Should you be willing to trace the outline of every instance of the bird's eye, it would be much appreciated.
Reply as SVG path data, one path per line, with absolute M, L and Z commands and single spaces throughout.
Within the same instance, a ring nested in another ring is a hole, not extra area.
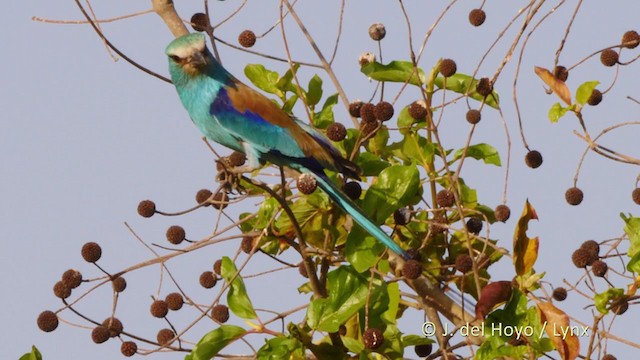
M 180 62 L 181 58 L 179 56 L 175 55 L 169 55 L 170 58 L 175 62 Z

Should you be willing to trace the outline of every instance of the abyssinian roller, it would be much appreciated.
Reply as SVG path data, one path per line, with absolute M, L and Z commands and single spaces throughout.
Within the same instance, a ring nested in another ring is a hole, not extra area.
M 314 176 L 320 188 L 328 194 L 330 198 L 368 232 L 395 253 L 407 258 L 407 253 L 363 213 L 325 174 L 324 169 L 339 172 L 351 178 L 358 178 L 358 166 L 343 157 L 330 141 L 312 127 L 295 119 L 266 97 L 241 82 L 228 72 L 213 56 L 207 47 L 204 35 L 199 33 L 183 35 L 171 42 L 166 49 L 171 77 L 183 104 L 195 124 L 208 139 L 245 154 L 248 162 L 240 171 L 250 171 L 268 162 Z

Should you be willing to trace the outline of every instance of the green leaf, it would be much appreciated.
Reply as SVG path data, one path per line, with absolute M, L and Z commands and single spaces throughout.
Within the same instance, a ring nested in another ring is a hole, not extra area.
M 446 85 L 444 77 L 437 77 L 433 83 L 439 88 L 442 89 L 446 87 L 446 89 L 461 94 L 466 94 L 473 99 L 481 102 L 485 98 L 475 91 L 478 80 L 474 79 L 472 76 L 460 73 L 453 74 L 453 76 L 446 78 Z M 486 97 L 485 104 L 494 108 L 498 108 L 499 97 L 495 89 L 490 95 Z
M 358 354 L 364 351 L 364 344 L 360 341 L 356 339 L 350 337 L 342 336 L 341 339 L 343 343 L 343 344 L 347 349 L 349 351 L 355 354 Z
M 436 149 L 435 145 L 423 137 L 412 132 L 406 134 L 403 140 L 392 144 L 387 147 L 386 151 L 388 151 L 398 158 L 406 162 L 414 162 L 420 164 L 429 164 L 433 159 Z
M 282 336 L 268 339 L 265 345 L 257 351 L 257 359 L 262 360 L 296 359 L 305 359 L 304 353 L 305 353 L 302 343 L 296 339 L 294 339 L 287 337 Z
M 323 81 L 318 75 L 314 75 L 310 80 L 308 85 L 307 98 L 307 106 L 315 106 L 319 102 L 321 98 L 323 93 L 322 88 Z
M 624 231 L 627 235 L 629 239 L 630 245 L 626 255 L 631 259 L 627 264 L 627 270 L 632 271 L 636 273 L 640 273 L 640 218 L 631 216 L 627 217 L 623 213 L 619 214 L 625 223 Z
M 258 210 L 255 223 L 253 225 L 255 229 L 263 229 L 269 225 L 275 215 L 279 210 L 279 202 L 274 198 L 267 198 L 260 206 Z
M 338 100 L 338 95 L 337 93 L 330 96 L 326 99 L 320 112 L 315 113 L 313 119 L 313 123 L 316 128 L 323 129 L 325 128 L 334 122 L 334 116 L 333 107 L 337 104 Z
M 584 83 L 579 86 L 576 92 L 576 102 L 582 105 L 583 105 L 587 102 L 591 95 L 593 91 L 600 82 L 598 81 L 589 81 Z
M 279 76 L 277 72 L 266 69 L 263 65 L 259 64 L 248 64 L 244 70 L 245 74 L 252 84 L 264 91 L 269 93 L 274 94 L 282 99 L 283 93 L 276 85 L 277 81 L 278 83 Z
M 232 260 L 228 256 L 222 257 L 221 270 L 221 275 L 230 285 L 227 296 L 227 301 L 229 308 L 235 315 L 244 319 L 253 319 L 258 318 L 256 314 L 250 299 L 248 296 L 244 282 Z
M 299 98 L 297 94 L 293 94 L 285 101 L 282 107 L 283 111 L 284 111 L 289 114 L 291 114 L 296 103 Z
M 485 164 L 490 164 L 498 166 L 501 166 L 501 162 L 499 154 L 497 150 L 492 146 L 488 144 L 484 143 L 469 146 L 466 152 L 466 156 L 473 158 L 477 160 L 483 160 Z M 454 155 L 453 162 L 461 158 L 463 153 L 463 149 L 458 149 Z
M 210 360 L 221 350 L 227 346 L 227 345 L 241 337 L 247 331 L 240 327 L 232 325 L 223 325 L 218 328 L 206 334 L 196 345 L 190 354 L 185 357 L 185 360 Z
M 406 205 L 411 198 L 417 193 L 420 185 L 418 169 L 413 165 L 395 165 L 384 169 L 379 175 L 375 182 L 370 186 L 365 195 L 362 206 L 365 211 L 376 224 L 380 224 L 384 222 L 388 216 L 401 207 Z
M 610 288 L 602 293 L 596 294 L 594 298 L 594 303 L 598 311 L 603 314 L 607 314 L 609 312 L 608 308 L 610 303 L 614 300 L 619 298 L 624 295 L 624 290 L 620 288 Z
M 366 278 L 356 272 L 352 267 L 346 266 L 341 266 L 327 274 L 328 297 L 312 299 L 307 311 L 307 318 L 309 326 L 314 330 L 330 332 L 334 332 L 338 331 L 340 325 L 346 321 L 365 305 L 368 291 L 368 283 Z
M 566 112 L 570 110 L 570 108 L 566 108 L 561 106 L 560 103 L 555 103 L 551 108 L 549 111 L 548 116 L 549 120 L 553 123 L 555 123 L 562 117 L 566 114 Z
M 478 205 L 477 198 L 477 191 L 469 187 L 464 183 L 463 179 L 459 178 L 459 181 L 461 193 L 461 200 L 465 208 L 474 209 Z
M 402 342 L 404 347 L 412 346 L 421 345 L 433 344 L 435 342 L 433 340 L 425 337 L 426 336 L 420 335 L 411 334 L 402 337 Z
M 417 167 L 413 165 L 406 166 L 400 165 L 393 165 L 381 171 L 377 179 L 366 192 L 361 207 L 364 211 L 375 224 L 382 224 L 388 216 L 401 207 L 407 205 L 418 191 L 420 183 Z M 386 248 L 366 232 L 359 226 L 354 226 L 347 239 L 345 252 L 348 260 L 359 273 L 373 266 L 379 254 Z
M 362 171 L 362 175 L 366 177 L 371 176 L 376 176 L 384 169 L 392 165 L 388 162 L 383 160 L 378 156 L 369 152 L 362 152 L 356 159 L 356 164 L 360 167 Z
M 345 253 L 348 260 L 358 272 L 363 272 L 371 268 L 377 261 L 380 253 L 384 252 L 385 246 L 378 241 L 361 227 L 359 226 L 354 226 L 347 237 Z
M 361 67 L 361 72 L 368 76 L 370 78 L 378 81 L 395 82 L 403 83 L 407 82 L 413 85 L 419 86 L 425 83 L 425 72 L 418 67 L 417 76 L 412 63 L 408 61 L 393 61 L 385 65 L 375 61 Z
M 300 64 L 294 63 L 293 68 L 293 73 L 291 68 L 281 77 L 276 82 L 275 86 L 284 93 L 289 92 L 287 91 L 297 94 L 297 86 L 292 82 L 294 74 L 300 66 Z
M 32 346 L 32 348 L 31 352 L 27 353 L 26 353 L 19 358 L 19 360 L 42 360 L 42 356 L 38 349 L 34 346 Z

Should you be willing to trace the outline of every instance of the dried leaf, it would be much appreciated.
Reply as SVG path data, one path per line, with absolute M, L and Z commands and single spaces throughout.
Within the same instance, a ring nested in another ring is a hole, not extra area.
M 543 325 L 547 334 L 552 341 L 562 360 L 572 360 L 578 358 L 580 345 L 577 334 L 580 336 L 579 327 L 570 327 L 569 316 L 549 302 L 538 302 L 537 305 Z
M 564 82 L 558 79 L 547 69 L 535 66 L 535 72 L 552 91 L 563 101 L 568 105 L 572 105 L 571 98 L 571 93 L 569 89 Z
M 512 293 L 512 281 L 498 281 L 487 284 L 487 285 L 481 289 L 480 297 L 477 302 L 475 309 L 477 319 L 484 319 L 488 313 L 492 311 L 497 306 L 509 300 Z
M 523 211 L 515 228 L 514 235 L 513 246 L 514 250 L 513 255 L 513 259 L 517 275 L 521 276 L 528 273 L 533 267 L 537 259 L 538 254 L 539 240 L 537 237 L 533 238 L 528 238 L 526 234 L 529 221 L 533 219 L 537 220 L 538 218 L 535 210 L 531 204 L 527 200 Z

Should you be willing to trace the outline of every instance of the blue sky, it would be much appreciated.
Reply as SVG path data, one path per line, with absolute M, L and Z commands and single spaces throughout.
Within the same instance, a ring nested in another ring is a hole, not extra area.
M 14 359 L 36 344 L 47 359 L 111 359 L 119 357 L 118 341 L 96 346 L 90 341 L 89 330 L 64 325 L 49 335 L 38 330 L 34 322 L 40 311 L 61 306 L 50 290 L 65 269 L 76 268 L 91 278 L 99 273 L 80 258 L 80 247 L 89 240 L 103 245 L 103 266 L 114 272 L 152 256 L 123 226 L 127 221 L 146 242 L 163 243 L 166 227 L 177 223 L 187 227 L 187 236 L 199 239 L 212 232 L 217 216 L 208 209 L 181 218 L 140 218 L 135 211 L 140 199 L 153 199 L 162 210 L 175 211 L 192 207 L 197 189 L 215 187 L 213 158 L 178 101 L 174 88 L 135 69 L 122 60 L 114 62 L 89 26 L 44 24 L 30 20 L 32 16 L 69 20 L 82 18 L 73 2 L 30 1 L 13 3 L 11 12 L 0 13 L 5 30 L 0 34 L 3 46 L 0 99 L 4 114 L 0 119 L 1 212 L 4 240 L 0 261 L 4 328 L 0 341 L 0 357 Z M 572 185 L 575 169 L 585 144 L 571 132 L 579 126 L 570 116 L 550 125 L 545 113 L 557 98 L 545 95 L 540 82 L 533 73 L 533 65 L 550 67 L 572 5 L 563 6 L 532 38 L 523 63 L 518 92 L 528 143 L 544 155 L 544 166 L 534 171 L 523 165 L 524 150 L 520 140 L 511 95 L 515 61 L 511 62 L 496 86 L 501 96 L 512 143 L 512 161 L 508 197 L 513 220 L 492 227 L 492 236 L 501 239 L 501 245 L 510 249 L 513 225 L 527 197 L 536 208 L 541 221 L 531 225 L 529 234 L 541 236 L 540 257 L 536 270 L 548 272 L 545 279 L 555 284 L 580 277 L 570 261 L 570 253 L 585 239 L 605 240 L 623 234 L 619 212 L 640 214 L 630 199 L 638 168 L 611 162 L 592 154 L 587 157 L 578 184 L 586 192 L 584 204 L 572 208 L 564 202 L 564 191 Z M 365 32 L 372 22 L 384 22 L 389 35 L 383 42 L 384 60 L 407 59 L 406 27 L 396 2 L 352 1 L 347 8 L 344 32 L 335 67 L 349 98 L 369 98 L 374 87 L 358 70 L 357 55 L 377 48 Z M 441 56 L 456 59 L 459 72 L 472 73 L 485 50 L 519 6 L 510 2 L 487 2 L 487 24 L 475 30 L 467 23 L 465 15 L 475 4 L 457 4 L 430 41 L 420 65 L 427 69 Z M 599 2 L 585 2 L 559 62 L 571 65 L 592 52 L 618 42 L 623 32 L 638 25 L 639 2 L 627 0 L 608 7 Z M 166 75 L 164 48 L 172 36 L 154 14 L 103 25 L 108 36 L 125 53 L 151 69 Z M 637 89 L 637 63 L 622 68 L 618 81 L 600 106 L 588 110 L 587 123 L 593 132 L 619 122 L 638 121 L 639 106 L 624 97 L 640 98 Z M 149 296 L 155 294 L 160 274 L 156 268 L 140 271 L 128 278 L 131 289 L 122 295 L 124 327 L 153 336 L 162 323 L 146 316 Z M 332 50 L 338 1 L 301 3 L 299 13 L 326 54 Z M 244 11 L 216 34 L 232 42 L 245 27 L 264 32 L 277 18 L 277 1 L 251 2 Z M 305 303 L 294 292 L 300 281 L 290 270 L 291 283 L 251 280 L 248 285 L 263 307 L 281 310 Z M 190 256 L 171 267 L 197 297 L 212 294 L 197 287 L 197 276 L 223 254 L 233 254 L 238 244 L 223 244 Z M 501 202 L 504 170 L 470 163 L 461 174 L 469 185 L 478 189 L 481 202 L 493 207 Z M 497 112 L 485 111 L 473 142 L 488 142 L 498 148 L 505 164 L 506 142 Z M 408 1 L 416 46 L 445 2 L 435 1 L 428 6 Z M 583 81 L 598 79 L 608 87 L 616 70 L 601 66 L 596 56 L 571 74 L 568 83 L 573 90 Z M 441 134 L 452 146 L 461 145 L 468 128 L 461 105 L 445 113 Z M 107 18 L 147 9 L 149 1 L 94 1 L 97 16 Z M 605 144 L 638 157 L 638 126 L 605 136 Z M 223 63 L 244 82 L 243 65 L 265 61 L 255 56 L 220 46 Z M 110 313 L 110 291 L 98 291 L 78 307 L 102 320 Z M 511 31 L 478 71 L 483 77 L 493 74 L 515 33 Z M 288 23 L 294 58 L 314 61 L 312 52 L 295 27 Z M 637 332 L 630 330 L 637 309 L 633 308 L 615 323 L 614 334 L 639 343 Z M 268 38 L 259 39 L 255 49 L 284 57 L 278 28 Z M 579 310 L 588 303 L 572 293 L 564 307 L 585 321 L 590 311 Z M 238 1 L 210 1 L 216 20 L 226 16 Z M 180 14 L 187 18 L 202 7 L 199 2 L 178 2 Z M 493 278 L 510 280 L 514 273 L 508 261 L 502 262 Z M 610 341 L 609 346 L 619 358 L 628 358 L 637 351 Z M 418 95 L 407 91 L 398 103 L 407 105 Z M 268 262 L 251 266 L 253 271 L 277 266 Z M 405 330 L 418 332 L 422 320 L 415 320 L 415 331 L 407 320 Z M 266 62 L 267 66 L 282 72 L 286 64 Z M 344 125 L 351 125 L 342 108 L 337 113 Z M 66 312 L 64 318 L 80 324 L 80 320 Z M 160 355 L 158 358 L 179 359 L 181 355 Z M 256 205 L 248 201 L 241 210 L 249 210 Z M 300 75 L 307 80 L 314 74 L 308 70 Z M 325 94 L 331 93 L 328 80 L 325 76 Z M 390 95 L 398 88 L 389 86 Z

